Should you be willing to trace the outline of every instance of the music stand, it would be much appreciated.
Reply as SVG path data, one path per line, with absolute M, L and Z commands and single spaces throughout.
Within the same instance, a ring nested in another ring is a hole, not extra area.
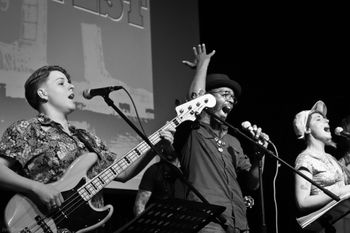
M 332 228 L 333 224 L 350 213 L 350 194 L 347 194 L 342 197 L 340 201 L 335 201 L 333 200 L 329 203 L 323 207 L 305 216 L 297 218 L 298 223 L 302 229 L 307 230 L 318 232 L 322 230 L 323 228 L 327 229 Z
M 187 233 L 192 233 L 197 232 L 225 210 L 225 207 L 221 206 L 192 201 L 184 200 L 175 198 L 175 199 L 160 200 L 151 204 L 145 210 L 142 214 L 135 218 L 115 232 L 113 233 Z

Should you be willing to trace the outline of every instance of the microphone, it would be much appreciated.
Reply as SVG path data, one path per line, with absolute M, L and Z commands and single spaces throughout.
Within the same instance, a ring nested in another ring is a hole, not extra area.
M 252 125 L 251 124 L 249 121 L 245 121 L 241 123 L 242 128 L 247 130 L 251 132 L 253 134 L 254 134 Z M 269 137 L 268 135 L 262 132 L 261 133 L 258 139 L 262 140 L 263 141 L 270 142 Z
M 91 89 L 87 89 L 83 91 L 83 97 L 86 99 L 90 99 L 94 97 L 95 96 L 103 96 L 108 94 L 113 91 L 118 90 L 124 88 L 121 86 L 111 86 L 107 87 Z
M 348 139 L 350 139 L 350 132 L 344 131 L 345 130 L 341 127 L 336 127 L 335 130 L 335 135 L 344 137 Z

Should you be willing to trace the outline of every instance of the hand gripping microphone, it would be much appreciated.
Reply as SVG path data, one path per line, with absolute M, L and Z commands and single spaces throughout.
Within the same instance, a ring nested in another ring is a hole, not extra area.
M 245 129 L 252 133 L 254 136 L 253 128 L 250 122 L 248 121 L 243 121 L 241 125 L 243 129 Z M 258 139 L 264 141 L 269 142 L 270 144 L 269 136 L 266 134 L 262 132 L 261 133 Z
M 113 91 L 118 90 L 124 88 L 121 86 L 111 86 L 107 87 L 91 89 L 87 89 L 83 91 L 83 97 L 86 99 L 90 99 L 94 97 L 95 96 L 104 96 L 108 94 Z

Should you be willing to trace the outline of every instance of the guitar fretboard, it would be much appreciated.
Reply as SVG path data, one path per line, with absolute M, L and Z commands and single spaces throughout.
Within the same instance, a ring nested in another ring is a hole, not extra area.
M 92 179 L 87 183 L 78 189 L 78 192 L 82 198 L 86 201 L 90 200 L 93 196 L 97 193 L 112 181 L 121 173 L 124 171 L 132 164 L 144 154 L 151 149 L 149 145 L 144 141 L 143 141 L 131 150 L 125 155 L 117 161 L 113 163 L 107 168 Z M 161 140 L 159 132 L 169 127 L 176 127 L 182 122 L 180 117 L 176 117 L 170 121 L 160 129 L 152 134 L 148 139 L 154 145 L 158 143 Z

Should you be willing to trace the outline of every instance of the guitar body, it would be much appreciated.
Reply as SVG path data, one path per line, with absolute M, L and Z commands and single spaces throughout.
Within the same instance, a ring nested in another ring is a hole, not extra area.
M 77 189 L 83 185 L 88 181 L 86 174 L 89 168 L 96 162 L 97 158 L 96 154 L 92 153 L 87 153 L 87 154 L 80 156 L 69 168 L 63 177 L 58 181 L 51 184 L 57 189 L 61 191 L 64 199 L 63 208 L 59 209 L 48 215 L 44 214 L 37 205 L 28 198 L 28 197 L 18 194 L 11 198 L 6 207 L 5 212 L 5 222 L 10 233 L 29 232 L 34 232 L 38 233 L 51 232 L 56 233 L 60 229 L 68 229 L 75 232 L 80 233 L 89 231 L 98 227 L 105 223 L 111 216 L 113 212 L 113 208 L 110 204 L 102 208 L 96 208 L 92 206 L 91 201 L 86 201 L 77 193 Z M 71 198 L 74 194 L 74 200 Z

